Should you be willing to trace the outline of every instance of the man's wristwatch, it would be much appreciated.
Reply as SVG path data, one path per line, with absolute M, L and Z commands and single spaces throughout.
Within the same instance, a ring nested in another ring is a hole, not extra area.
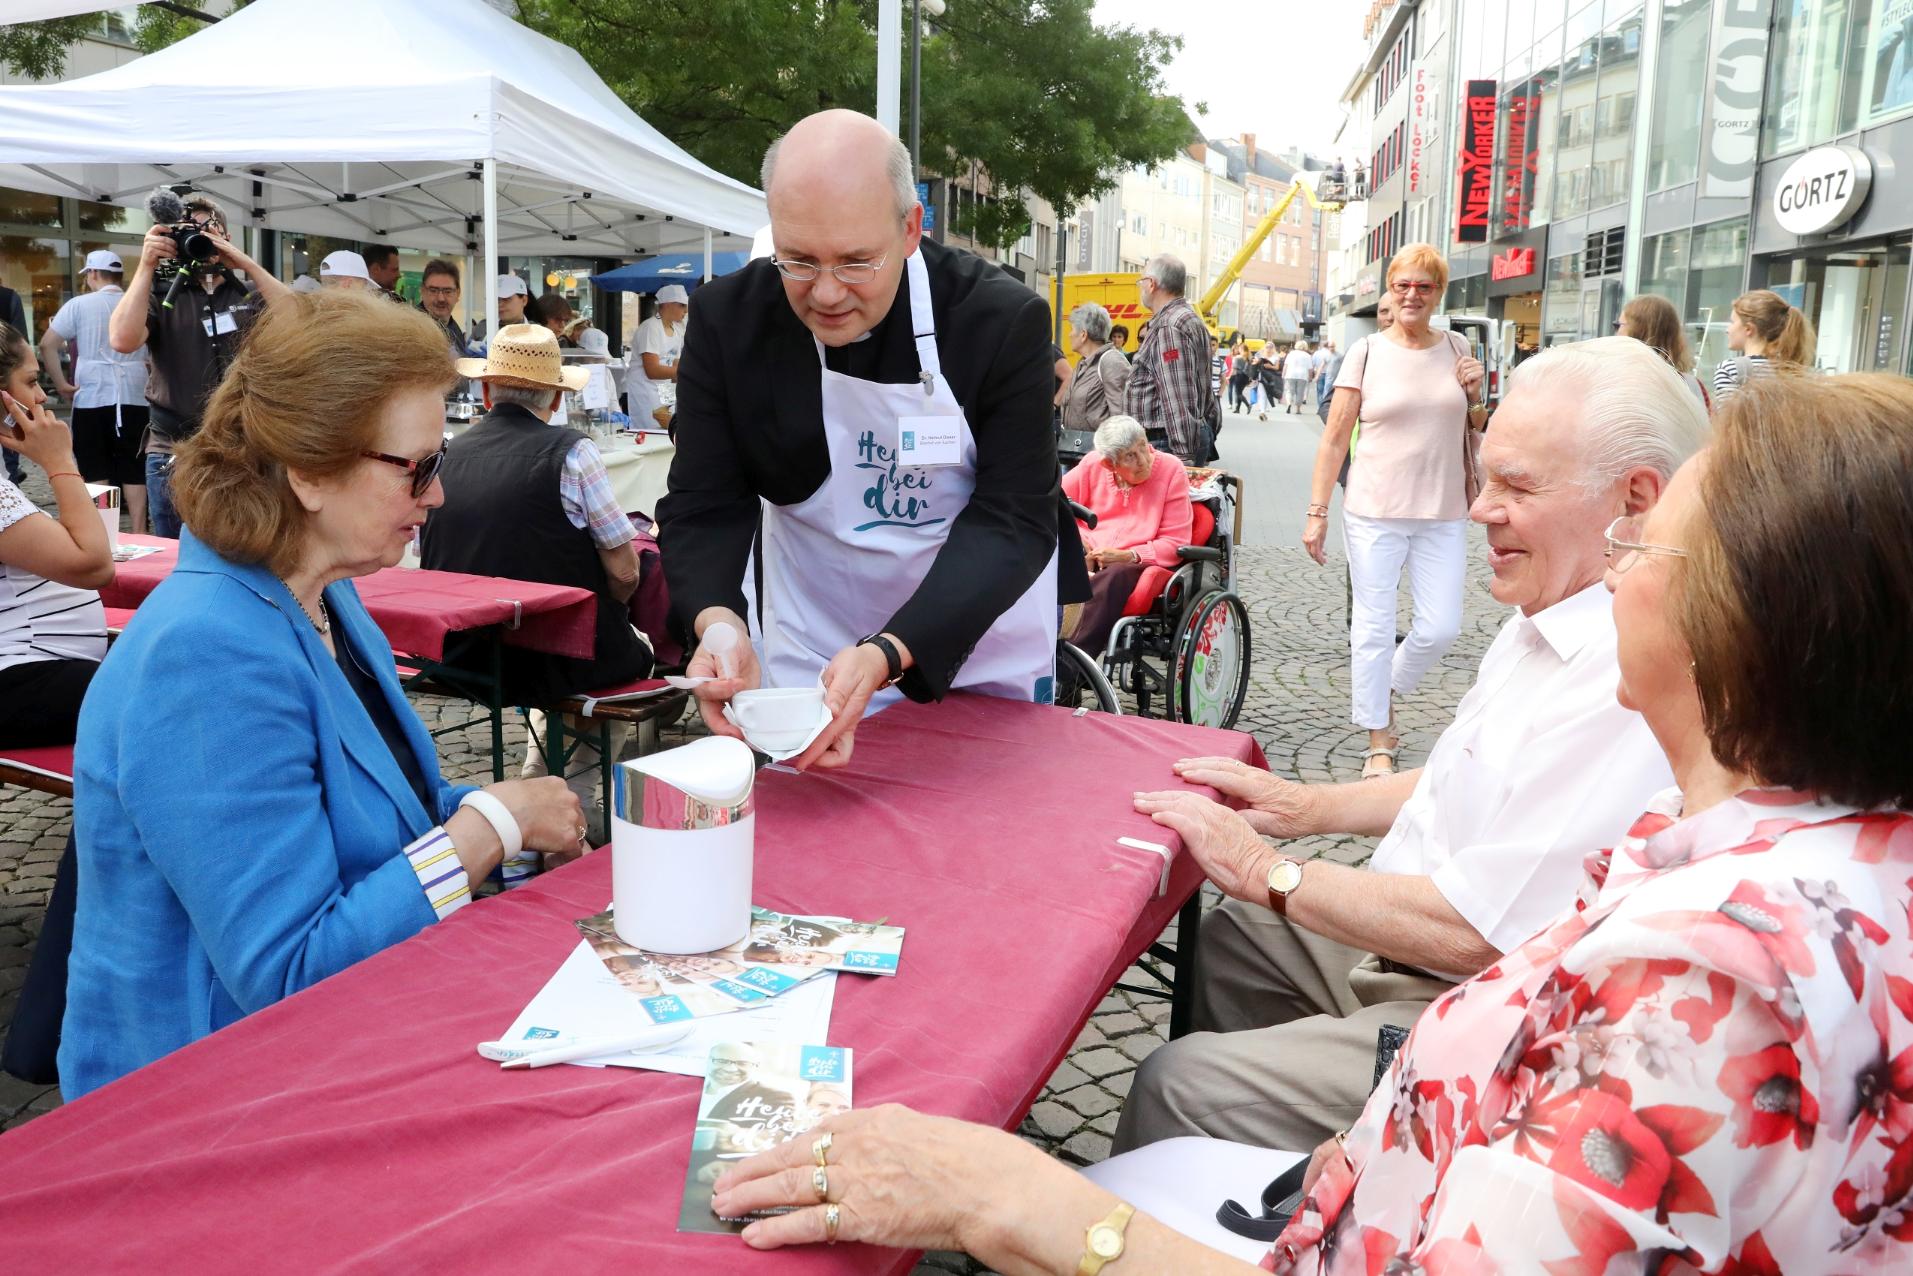
M 1076 1270 L 1076 1276 L 1097 1276 L 1107 1264 L 1121 1257 L 1124 1251 L 1126 1228 L 1135 1211 L 1128 1203 L 1119 1203 L 1111 1213 L 1086 1231 L 1084 1252 Z
M 1300 885 L 1304 866 L 1302 862 L 1284 857 L 1276 861 L 1267 874 L 1268 903 L 1272 910 L 1279 915 L 1285 916 L 1288 898 Z
M 895 645 L 880 632 L 860 638 L 855 645 L 873 645 L 884 655 L 887 665 L 886 687 L 895 685 L 903 675 L 902 657 Z

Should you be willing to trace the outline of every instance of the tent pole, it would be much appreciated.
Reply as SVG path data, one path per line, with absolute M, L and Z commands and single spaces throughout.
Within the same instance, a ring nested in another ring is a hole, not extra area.
M 706 227 L 703 232 L 703 255 L 704 259 L 703 282 L 709 283 L 714 278 L 713 263 L 713 236 L 710 228 Z
M 877 119 L 892 135 L 898 133 L 899 125 L 902 5 L 900 0 L 878 0 L 878 25 L 876 93 Z
M 482 169 L 484 257 L 481 266 L 483 282 L 484 312 L 488 345 L 493 336 L 498 314 L 498 272 L 497 267 L 498 245 L 498 200 L 495 159 L 481 160 Z

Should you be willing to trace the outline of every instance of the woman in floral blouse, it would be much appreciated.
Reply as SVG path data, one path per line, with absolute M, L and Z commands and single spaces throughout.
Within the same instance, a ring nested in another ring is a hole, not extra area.
M 1799 1273 L 1913 1271 L 1913 772 L 1901 736 L 1913 703 L 1913 381 L 1856 374 L 1801 385 L 1782 378 L 1750 384 L 1720 412 L 1714 445 L 1680 470 L 1653 512 L 1609 531 L 1623 702 L 1639 710 L 1666 750 L 1680 787 L 1663 794 L 1617 849 L 1593 856 L 1576 910 L 1429 1007 L 1351 1132 L 1315 1151 L 1306 1200 L 1263 1266 L 1293 1273 Z M 714 1205 L 724 1215 L 779 1203 L 804 1207 L 751 1225 L 744 1240 L 762 1247 L 839 1238 L 968 1250 L 1005 1273 L 1068 1271 L 1116 1199 L 1004 1133 L 890 1108 L 833 1118 L 827 1205 L 815 1194 L 809 1144 L 765 1152 L 720 1179 Z M 1192 1273 L 1248 1269 L 1120 1208 L 1125 1250 L 1105 1271 Z M 1230 894 L 1256 895 L 1274 851 L 1244 846 L 1239 862 L 1211 872 Z

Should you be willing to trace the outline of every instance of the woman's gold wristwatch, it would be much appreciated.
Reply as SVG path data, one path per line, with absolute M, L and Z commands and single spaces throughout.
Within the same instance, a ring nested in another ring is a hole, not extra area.
M 1124 1252 L 1126 1227 L 1134 1213 L 1134 1207 L 1126 1203 L 1120 1203 L 1105 1218 L 1087 1229 L 1084 1252 L 1076 1270 L 1076 1276 L 1097 1276 L 1107 1264 L 1120 1258 Z

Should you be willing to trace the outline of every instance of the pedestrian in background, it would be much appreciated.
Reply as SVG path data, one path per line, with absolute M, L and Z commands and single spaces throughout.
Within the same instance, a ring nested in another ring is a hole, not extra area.
M 1109 342 L 1112 328 L 1107 310 L 1097 303 L 1083 303 L 1069 313 L 1069 343 L 1079 357 L 1072 377 L 1063 390 L 1062 419 L 1064 429 L 1094 431 L 1105 419 L 1121 413 L 1131 369 L 1126 356 Z
M 1812 367 L 1816 342 L 1814 329 L 1802 312 L 1772 290 L 1756 290 L 1741 295 L 1732 304 L 1727 332 L 1728 347 L 1736 355 L 1717 366 L 1714 375 L 1714 400 L 1723 402 L 1754 377 L 1771 375 L 1776 371 L 1797 371 Z
M 1283 363 L 1283 374 L 1287 399 L 1286 412 L 1292 414 L 1306 412 L 1307 387 L 1312 376 L 1312 361 L 1306 342 L 1298 341 L 1290 350 Z
M 1230 357 L 1229 395 L 1232 411 L 1248 411 L 1248 399 L 1247 394 L 1251 379 L 1250 353 L 1245 339 L 1238 332 L 1232 343 Z
M 1329 388 L 1331 381 L 1329 374 L 1329 365 L 1334 356 L 1335 348 L 1333 343 L 1325 341 L 1318 345 L 1311 359 L 1311 369 L 1315 384 L 1318 411 L 1329 397 Z
M 1472 431 L 1485 424 L 1485 409 L 1474 404 L 1485 370 L 1457 335 L 1431 330 L 1430 321 L 1448 280 L 1448 264 L 1432 246 L 1412 243 L 1391 260 L 1386 278 L 1396 304 L 1395 325 L 1352 349 L 1336 382 L 1335 402 L 1317 454 L 1303 536 L 1304 547 L 1318 563 L 1325 563 L 1328 503 L 1356 419 L 1364 423 L 1360 467 L 1352 468 L 1344 504 L 1344 532 L 1350 572 L 1352 720 L 1369 733 L 1363 779 L 1393 774 L 1399 745 L 1391 697 L 1411 692 L 1458 635 L 1464 582 L 1466 514 L 1478 490 Z M 1399 646 L 1394 642 L 1398 589 L 1405 566 L 1414 597 L 1412 631 Z
M 1640 341 L 1652 348 L 1674 368 L 1706 411 L 1712 406 L 1704 387 L 1694 373 L 1694 357 L 1678 312 L 1670 301 L 1657 295 L 1644 294 L 1628 301 L 1617 324 L 1617 333 Z
M 1260 393 L 1259 419 L 1266 421 L 1268 408 L 1273 404 L 1281 401 L 1281 369 L 1272 343 L 1266 342 L 1257 350 L 1252 365 L 1252 373 Z
M 1141 304 L 1152 312 L 1144 343 L 1134 363 L 1126 392 L 1126 413 L 1142 423 L 1152 443 L 1174 453 L 1185 465 L 1202 466 L 1212 460 L 1214 440 L 1210 420 L 1214 404 L 1211 382 L 1211 338 L 1204 324 L 1184 295 L 1188 276 L 1184 263 L 1173 255 L 1161 254 L 1151 259 L 1137 282 Z

